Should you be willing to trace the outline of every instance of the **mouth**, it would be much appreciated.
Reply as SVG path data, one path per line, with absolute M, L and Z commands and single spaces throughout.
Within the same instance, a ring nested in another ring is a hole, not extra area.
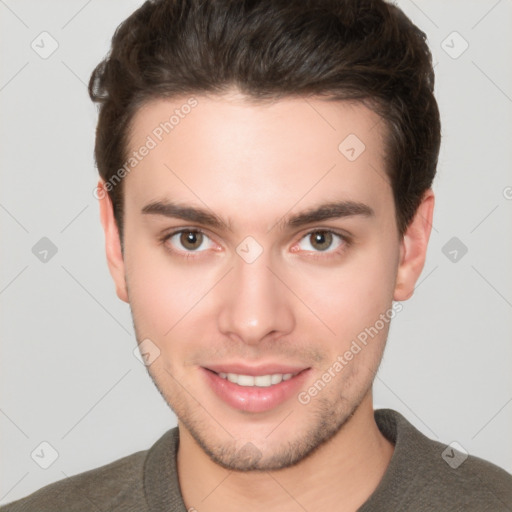
M 245 367 L 235 367 L 199 367 L 210 389 L 226 404 L 238 410 L 255 413 L 268 411 L 282 405 L 298 392 L 303 385 L 311 368 L 275 367 L 264 367 L 257 369 Z
M 287 374 L 278 373 L 254 376 L 240 374 L 219 372 L 217 375 L 222 378 L 227 380 L 240 386 L 251 387 L 255 386 L 258 387 L 267 387 L 278 384 L 289 379 L 299 374 L 285 373 Z

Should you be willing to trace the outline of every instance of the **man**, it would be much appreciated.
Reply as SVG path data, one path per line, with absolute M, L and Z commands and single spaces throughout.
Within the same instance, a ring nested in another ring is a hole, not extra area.
M 382 1 L 314 0 L 160 0 L 147 2 L 122 23 L 114 35 L 111 54 L 95 69 L 90 82 L 90 97 L 100 104 L 95 153 L 100 176 L 97 193 L 105 235 L 107 260 L 120 299 L 130 304 L 138 342 L 155 385 L 178 418 L 178 427 L 169 431 L 151 448 L 48 486 L 1 510 L 246 511 L 512 510 L 512 475 L 486 461 L 451 450 L 447 456 L 460 462 L 449 466 L 443 456 L 446 445 L 429 440 L 394 410 L 373 410 L 372 384 L 383 354 L 391 320 L 412 294 L 424 264 L 435 202 L 432 189 L 440 143 L 439 113 L 433 93 L 434 79 L 431 57 L 423 34 L 393 5 Z

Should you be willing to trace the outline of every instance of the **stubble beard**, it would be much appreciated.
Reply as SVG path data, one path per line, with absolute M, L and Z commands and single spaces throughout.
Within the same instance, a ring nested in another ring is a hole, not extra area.
M 371 390 L 373 379 L 350 401 L 339 393 L 332 398 L 318 396 L 307 405 L 295 405 L 295 407 L 313 408 L 308 418 L 308 426 L 305 432 L 300 432 L 304 427 L 300 424 L 293 428 L 293 413 L 289 414 L 289 419 L 279 426 L 284 428 L 287 433 L 287 440 L 282 442 L 272 453 L 264 453 L 256 444 L 249 441 L 242 445 L 228 433 L 229 429 L 220 425 L 192 398 L 182 401 L 179 396 L 187 395 L 186 391 L 176 389 L 171 396 L 159 384 L 154 372 L 148 366 L 148 371 L 155 386 L 164 400 L 175 414 L 181 424 L 189 433 L 197 444 L 212 461 L 227 470 L 241 472 L 262 472 L 279 470 L 295 466 L 308 458 L 337 435 L 353 416 L 364 399 Z M 221 432 L 223 439 L 212 439 L 212 432 Z M 195 405 L 196 409 L 192 410 L 190 404 Z

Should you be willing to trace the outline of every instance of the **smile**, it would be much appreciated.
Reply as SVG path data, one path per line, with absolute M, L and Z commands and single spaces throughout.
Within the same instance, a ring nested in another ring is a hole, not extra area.
M 310 374 L 311 369 L 307 368 L 300 370 L 295 369 L 295 372 L 279 373 L 268 369 L 265 373 L 258 371 L 259 375 L 249 375 L 245 373 L 238 373 L 222 371 L 216 371 L 210 368 L 199 367 L 207 386 L 224 404 L 241 411 L 256 413 L 269 411 L 294 399 L 295 395 L 303 388 Z
M 278 374 L 280 373 L 266 375 L 256 376 L 244 375 L 232 373 L 225 373 L 221 372 L 217 374 L 222 378 L 226 379 L 230 382 L 237 384 L 240 386 L 246 386 L 267 387 L 278 384 L 282 382 L 290 379 L 297 374 L 288 373 L 284 374 Z

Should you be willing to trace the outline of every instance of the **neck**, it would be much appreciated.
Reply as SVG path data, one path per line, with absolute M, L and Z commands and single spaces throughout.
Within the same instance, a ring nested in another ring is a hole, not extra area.
M 374 418 L 371 390 L 353 415 L 336 435 L 297 465 L 277 471 L 259 472 L 238 472 L 226 470 L 215 463 L 204 453 L 183 425 L 179 424 L 180 438 L 177 460 L 177 467 L 181 490 L 187 510 L 235 512 L 241 510 L 249 512 L 258 510 L 286 512 L 303 509 L 310 511 L 321 510 L 356 511 L 370 496 L 381 480 L 390 461 L 394 447 L 380 432 Z

